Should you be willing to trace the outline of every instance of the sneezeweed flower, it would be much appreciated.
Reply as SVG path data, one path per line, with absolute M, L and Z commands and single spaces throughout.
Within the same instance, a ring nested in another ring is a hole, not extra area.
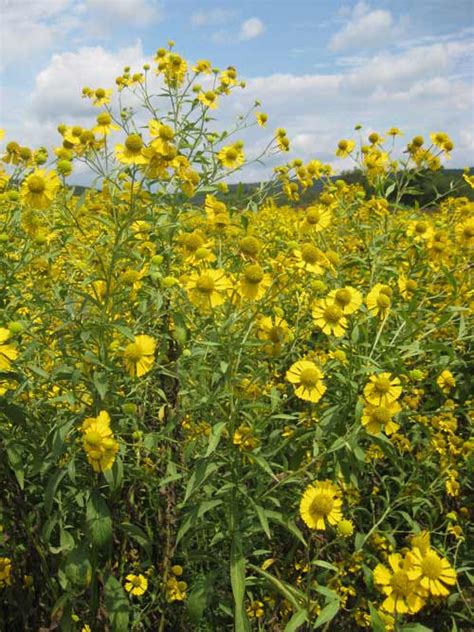
M 262 618 L 265 614 L 264 603 L 260 601 L 253 601 L 246 609 L 247 614 L 250 619 L 255 618 Z
M 186 284 L 186 288 L 189 299 L 196 307 L 204 309 L 214 309 L 225 302 L 232 287 L 232 283 L 224 271 L 219 269 L 210 269 L 200 272 L 195 272 L 190 275 Z
M 423 593 L 418 583 L 409 579 L 409 571 L 411 564 L 409 559 L 403 557 L 397 553 L 393 553 L 388 556 L 389 568 L 382 564 L 378 564 L 374 570 L 373 574 L 375 583 L 379 586 L 386 597 L 382 605 L 383 609 L 390 613 L 404 614 L 408 613 L 413 614 L 417 612 L 424 606 Z
M 360 307 L 362 303 L 362 295 L 360 291 L 350 286 L 346 286 L 341 288 L 330 291 L 327 298 L 342 310 L 343 314 L 346 315 L 356 312 Z
M 382 406 L 389 406 L 400 397 L 402 390 L 399 378 L 396 377 L 392 378 L 391 374 L 386 372 L 370 376 L 369 381 L 365 386 L 363 391 L 364 397 L 369 404 L 379 407 Z
M 311 529 L 325 530 L 326 526 L 326 522 L 331 525 L 336 525 L 342 518 L 341 505 L 342 507 L 342 501 L 339 496 L 340 492 L 338 487 L 330 481 L 316 481 L 307 487 L 300 502 L 300 515 L 307 526 Z
M 166 600 L 170 603 L 177 601 L 185 601 L 187 597 L 187 583 L 183 581 L 179 581 L 176 577 L 170 577 L 166 582 Z
M 403 135 L 399 128 L 395 127 L 391 127 L 387 132 L 386 131 L 387 135 L 394 137 L 399 135 Z
M 0 327 L 0 371 L 4 371 L 6 372 L 11 370 L 11 363 L 17 359 L 18 355 L 18 351 L 15 345 L 11 344 L 5 344 L 12 334 L 10 330 L 6 328 Z
M 243 269 L 238 288 L 238 292 L 241 297 L 248 300 L 260 300 L 265 294 L 271 283 L 271 278 L 269 274 L 265 273 L 261 267 L 257 264 L 252 264 L 247 266 Z
M 295 386 L 295 394 L 298 398 L 315 403 L 319 401 L 326 390 L 323 380 L 324 376 L 322 372 L 316 364 L 307 360 L 301 360 L 294 363 L 286 373 L 286 380 Z
M 439 387 L 443 392 L 444 394 L 448 394 L 451 390 L 455 388 L 456 384 L 456 381 L 453 375 L 450 371 L 446 369 L 437 377 L 436 382 Z
M 462 245 L 470 248 L 474 246 L 474 218 L 472 217 L 464 220 L 463 222 L 456 224 L 455 229 L 456 240 Z
M 0 588 L 10 585 L 11 581 L 11 559 L 7 557 L 0 557 Z
M 314 323 L 318 327 L 327 335 L 333 335 L 337 337 L 343 336 L 347 327 L 347 320 L 342 309 L 338 305 L 327 299 L 323 299 L 314 303 L 312 310 L 312 314 Z
M 418 284 L 416 280 L 408 278 L 402 275 L 398 278 L 397 282 L 399 289 L 400 293 L 404 299 L 410 299 L 414 294 L 418 288 Z
M 24 204 L 36 209 L 44 209 L 49 207 L 55 198 L 57 192 L 60 185 L 59 179 L 55 171 L 48 172 L 38 169 L 37 169 L 23 181 L 21 189 L 21 196 Z
M 154 362 L 154 355 L 156 347 L 156 343 L 155 339 L 148 335 L 137 335 L 134 340 L 125 347 L 123 355 L 125 366 L 131 377 L 141 377 L 150 371 Z
M 102 112 L 96 117 L 97 125 L 92 128 L 92 132 L 101 135 L 106 136 L 112 131 L 117 131 L 121 128 L 114 124 L 111 115 L 107 112 Z
M 352 536 L 354 531 L 354 525 L 352 521 L 348 519 L 341 519 L 337 524 L 337 528 L 338 534 L 345 538 Z
M 133 574 L 128 574 L 125 579 L 124 587 L 126 591 L 132 595 L 137 596 L 141 596 L 147 591 L 148 587 L 148 581 L 146 577 L 141 574 L 137 575 Z
M 342 139 L 338 143 L 338 147 L 336 151 L 336 156 L 343 158 L 349 156 L 355 148 L 356 143 L 351 140 Z
M 269 344 L 265 346 L 266 352 L 270 355 L 277 355 L 281 350 L 283 344 L 292 339 L 292 333 L 286 320 L 277 315 L 267 317 L 261 317 L 258 321 L 258 329 L 257 334 L 258 338 L 268 342 Z
M 200 92 L 198 95 L 198 100 L 206 107 L 210 109 L 217 109 L 218 103 L 218 96 L 216 92 L 212 91 Z
M 259 126 L 264 128 L 265 127 L 268 120 L 268 116 L 266 113 L 260 112 L 256 112 L 255 114 L 257 122 Z
M 303 233 L 312 232 L 321 232 L 331 224 L 331 219 L 332 219 L 330 210 L 325 205 L 315 205 L 307 208 L 304 219 L 301 225 L 301 229 Z
M 445 558 L 441 558 L 431 547 L 427 550 L 423 551 L 415 547 L 408 555 L 410 562 L 410 567 L 407 574 L 410 580 L 419 581 L 421 588 L 425 589 L 432 595 L 436 597 L 446 597 L 449 593 L 449 587 L 455 585 L 456 581 L 456 572 Z
M 392 303 L 392 297 L 393 291 L 388 285 L 382 284 L 376 284 L 368 294 L 366 298 L 366 302 L 368 310 L 371 315 L 380 317 L 381 318 L 385 318 L 390 311 Z
M 425 220 L 414 220 L 409 223 L 406 232 L 407 236 L 412 238 L 416 243 L 422 243 L 430 241 L 433 237 L 434 229 L 431 223 Z
M 240 167 L 244 163 L 245 159 L 244 153 L 242 147 L 241 143 L 235 143 L 232 145 L 223 147 L 218 153 L 217 157 L 221 164 L 226 168 L 230 169 L 234 169 Z
M 143 150 L 145 146 L 141 137 L 137 134 L 131 134 L 127 136 L 124 145 L 120 144 L 116 145 L 115 150 L 115 155 L 118 161 L 127 165 L 146 165 L 149 160 L 143 153 Z
M 95 107 L 100 107 L 111 102 L 112 89 L 108 89 L 98 88 L 93 92 L 91 96 L 93 99 L 92 103 Z
M 322 251 L 311 243 L 306 243 L 302 245 L 300 250 L 294 250 L 293 254 L 296 260 L 296 267 L 300 268 L 308 272 L 315 274 L 323 274 L 323 266 L 327 264 L 327 261 Z
M 369 434 L 376 435 L 380 433 L 383 429 L 386 435 L 390 435 L 397 431 L 400 427 L 399 424 L 393 421 L 393 417 L 400 412 L 401 408 L 399 404 L 396 401 L 389 404 L 377 406 L 373 406 L 371 405 L 365 406 L 362 413 L 361 422 Z
M 116 455 L 119 449 L 119 444 L 114 438 L 112 430 L 110 426 L 110 417 L 106 411 L 101 411 L 96 418 L 86 418 L 83 423 L 81 429 L 83 433 L 83 447 L 87 454 L 88 459 L 95 472 L 103 472 L 110 469 L 115 461 Z
M 258 438 L 254 434 L 252 428 L 246 424 L 241 424 L 237 429 L 234 434 L 233 439 L 233 444 L 239 447 L 240 450 L 245 451 L 250 451 L 254 450 L 258 446 L 260 442 Z

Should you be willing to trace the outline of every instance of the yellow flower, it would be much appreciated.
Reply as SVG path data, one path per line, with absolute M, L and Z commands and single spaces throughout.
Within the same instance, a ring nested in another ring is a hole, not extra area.
M 11 582 L 11 559 L 7 557 L 0 557 L 0 588 L 10 584 Z
M 99 107 L 106 104 L 110 103 L 111 99 L 110 98 L 112 94 L 112 89 L 108 89 L 98 88 L 93 93 L 93 105 Z
M 315 403 L 319 401 L 326 390 L 323 380 L 323 373 L 313 362 L 305 360 L 300 360 L 293 364 L 286 373 L 286 380 L 295 386 L 295 394 L 298 398 Z
M 153 366 L 154 360 L 154 355 L 156 347 L 156 342 L 151 336 L 145 335 L 139 335 L 135 337 L 134 342 L 128 344 L 124 351 L 124 364 L 131 377 L 140 377 L 149 372 Z
M 345 318 L 343 310 L 335 303 L 327 299 L 324 299 L 316 302 L 313 307 L 312 314 L 315 325 L 319 327 L 326 335 L 333 335 L 337 337 L 343 336 L 347 327 L 347 319 Z
M 257 447 L 260 443 L 258 438 L 254 436 L 252 428 L 245 424 L 241 424 L 237 429 L 234 434 L 233 439 L 233 444 L 239 446 L 240 449 L 244 451 L 251 451 Z
M 256 112 L 255 114 L 257 122 L 260 127 L 265 127 L 268 120 L 268 115 L 262 112 Z
M 120 129 L 118 126 L 113 123 L 111 115 L 107 112 L 103 112 L 98 115 L 96 119 L 97 125 L 92 128 L 92 132 L 103 135 L 108 135 L 112 131 L 116 131 Z
M 362 295 L 360 291 L 350 286 L 345 286 L 345 287 L 333 290 L 328 294 L 328 298 L 335 303 L 342 311 L 345 315 L 354 313 L 358 310 L 362 303 Z
M 147 591 L 148 587 L 148 581 L 146 577 L 142 574 L 136 575 L 132 574 L 128 574 L 125 579 L 125 590 L 129 593 L 136 596 L 141 596 Z
M 192 69 L 195 73 L 211 74 L 212 72 L 212 66 L 209 60 L 198 60 L 195 65 Z
M 434 229 L 432 225 L 425 220 L 414 220 L 409 223 L 407 229 L 407 236 L 412 237 L 415 242 L 420 243 L 430 241 L 433 237 Z
M 258 264 L 251 264 L 244 268 L 240 279 L 238 291 L 241 297 L 251 300 L 260 300 L 265 294 L 271 283 L 271 278 L 269 274 L 266 274 Z
M 307 487 L 300 502 L 300 513 L 301 517 L 307 526 L 311 529 L 316 529 L 325 530 L 326 526 L 326 521 L 331 525 L 335 525 L 341 520 L 342 516 L 341 509 L 342 501 L 339 497 L 339 488 L 330 481 L 317 481 Z
M 410 580 L 418 580 L 422 588 L 428 591 L 432 596 L 448 596 L 449 590 L 446 586 L 453 586 L 456 582 L 456 571 L 452 568 L 447 560 L 442 558 L 432 549 L 422 552 L 419 548 L 415 548 L 408 554 L 412 565 L 408 571 L 408 576 Z
M 421 592 L 417 582 L 410 580 L 408 573 L 410 566 L 409 560 L 403 559 L 400 554 L 390 554 L 388 558 L 390 569 L 382 564 L 378 564 L 374 570 L 374 582 L 380 586 L 382 591 L 387 596 L 382 605 L 383 609 L 390 613 L 394 613 L 403 614 L 408 613 L 413 614 L 419 611 L 425 603 L 421 597 Z
M 382 284 L 376 284 L 369 293 L 366 298 L 366 303 L 370 314 L 384 318 L 389 313 L 392 302 L 392 297 L 393 291 L 388 285 Z
M 187 596 L 186 592 L 187 588 L 187 583 L 183 581 L 178 581 L 176 577 L 172 577 L 167 580 L 166 585 L 166 598 L 168 602 L 181 601 L 186 600 Z
M 218 98 L 216 92 L 212 91 L 208 91 L 206 92 L 200 92 L 198 95 L 198 99 L 202 104 L 210 109 L 216 109 L 218 105 Z
M 124 164 L 146 165 L 150 160 L 143 153 L 144 143 L 141 137 L 137 134 L 130 134 L 126 139 L 124 145 L 120 144 L 116 145 L 115 150 L 115 155 L 118 161 Z
M 17 359 L 18 355 L 18 352 L 15 346 L 11 344 L 3 344 L 10 338 L 11 334 L 11 330 L 1 327 L 0 328 L 0 371 L 4 371 L 6 372 L 11 370 L 11 362 Z
M 421 551 L 423 555 L 430 549 L 430 533 L 425 530 L 418 534 L 411 536 L 410 540 L 410 544 L 412 548 L 417 548 Z
M 463 178 L 472 189 L 474 189 L 474 175 L 465 174 L 464 173 Z
M 232 286 L 232 283 L 223 270 L 217 269 L 210 269 L 202 272 L 196 272 L 191 275 L 186 285 L 189 300 L 197 307 L 205 309 L 212 309 L 224 303 Z
M 350 155 L 354 149 L 356 144 L 355 142 L 350 140 L 343 139 L 338 142 L 338 148 L 336 152 L 337 156 L 342 158 L 346 157 Z
M 295 250 L 293 254 L 296 260 L 296 266 L 309 272 L 316 274 L 322 274 L 323 270 L 323 265 L 327 265 L 327 260 L 322 251 L 311 243 L 306 243 L 302 245 L 300 250 Z
M 376 406 L 369 405 L 363 408 L 361 420 L 362 425 L 365 426 L 368 433 L 374 435 L 379 434 L 383 429 L 387 435 L 391 435 L 399 429 L 399 424 L 395 423 L 392 418 L 402 409 L 397 402 L 391 402 L 393 403 Z
M 456 386 L 456 382 L 454 377 L 449 370 L 445 370 L 437 377 L 436 382 L 439 387 L 443 392 L 443 393 L 447 394 Z
M 293 338 L 292 337 L 292 333 L 286 320 L 276 314 L 275 316 L 265 317 L 261 317 L 258 321 L 258 328 L 257 335 L 259 339 L 271 342 L 270 349 L 267 349 L 271 355 L 276 355 L 281 349 L 283 343 Z
M 331 213 L 328 208 L 322 205 L 315 205 L 307 208 L 306 210 L 305 217 L 301 225 L 302 232 L 320 232 L 329 226 L 331 222 Z
M 245 158 L 241 143 L 236 143 L 233 145 L 223 147 L 218 153 L 217 157 L 223 166 L 229 169 L 239 168 L 244 162 Z
M 115 460 L 116 455 L 119 449 L 119 443 L 114 439 L 112 430 L 110 427 L 110 417 L 106 411 L 101 411 L 96 418 L 89 418 L 85 419 L 82 425 L 83 439 L 83 446 L 87 454 L 89 462 L 96 472 L 102 472 L 111 468 Z
M 394 137 L 398 135 L 403 135 L 403 133 L 396 127 L 392 127 L 387 131 L 387 135 Z
M 55 172 L 48 172 L 37 169 L 25 179 L 22 185 L 21 194 L 24 203 L 36 209 L 44 209 L 50 206 L 55 197 L 60 184 L 58 176 Z
M 402 390 L 400 384 L 400 380 L 396 377 L 392 379 L 390 373 L 385 372 L 380 374 L 370 376 L 369 383 L 365 386 L 363 391 L 366 401 L 374 406 L 389 406 L 400 397 Z
M 474 247 L 474 217 L 464 219 L 464 221 L 455 225 L 455 232 L 457 240 L 463 245 L 470 247 Z
M 351 537 L 354 531 L 354 525 L 352 521 L 348 519 L 341 519 L 337 524 L 337 530 L 339 534 L 343 537 Z

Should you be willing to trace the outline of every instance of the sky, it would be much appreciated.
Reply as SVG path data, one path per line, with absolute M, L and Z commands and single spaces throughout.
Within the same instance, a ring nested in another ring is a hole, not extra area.
M 82 86 L 110 88 L 126 64 L 138 72 L 169 39 L 176 41 L 176 50 L 190 60 L 210 59 L 214 67 L 235 66 L 248 88 L 230 96 L 218 113 L 224 125 L 259 99 L 269 118 L 268 130 L 252 129 L 244 138 L 249 156 L 255 156 L 277 127 L 286 127 L 293 151 L 277 161 L 281 162 L 296 157 L 328 161 L 337 171 L 351 166 L 333 156 L 339 139 L 354 137 L 354 126 L 361 123 L 364 132 L 383 132 L 396 125 L 404 132 L 403 143 L 414 135 L 443 130 L 449 133 L 456 146 L 448 166 L 461 167 L 474 164 L 474 0 L 292 0 L 242 0 L 238 2 L 218 0 L 0 0 L 0 127 L 7 129 L 7 138 L 31 147 L 59 145 L 58 123 L 92 126 L 98 111 L 81 97 Z M 257 180 L 269 174 L 275 159 L 264 166 L 249 166 L 240 179 Z

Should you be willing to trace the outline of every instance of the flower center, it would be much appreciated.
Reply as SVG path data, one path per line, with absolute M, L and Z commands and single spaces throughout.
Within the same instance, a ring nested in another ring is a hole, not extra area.
M 86 440 L 87 444 L 93 447 L 96 447 L 101 444 L 102 438 L 99 432 L 95 430 L 89 430 L 86 435 Z
M 97 116 L 97 121 L 99 125 L 109 125 L 111 122 L 111 116 L 107 113 L 102 113 Z
M 334 506 L 334 499 L 330 496 L 326 494 L 320 493 L 316 494 L 311 504 L 310 511 L 313 514 L 325 516 L 328 516 L 331 512 Z
M 310 209 L 306 214 L 306 220 L 309 224 L 314 225 L 318 224 L 321 218 L 321 215 L 319 211 L 315 209 Z
M 391 579 L 391 585 L 394 591 L 399 595 L 406 596 L 411 593 L 411 588 L 408 577 L 406 572 L 402 571 L 396 571 L 393 575 Z
M 319 373 L 317 369 L 313 368 L 307 368 L 301 371 L 300 378 L 300 383 L 304 386 L 308 388 L 313 388 L 318 383 L 319 379 Z
M 141 138 L 138 134 L 130 134 L 125 141 L 125 145 L 128 150 L 133 153 L 140 153 L 143 146 L 143 142 Z
M 186 241 L 186 246 L 187 250 L 193 252 L 203 245 L 203 241 L 201 237 L 197 234 L 196 233 L 192 233 L 187 236 Z
M 37 194 L 41 194 L 45 190 L 46 186 L 44 179 L 40 176 L 31 176 L 28 180 L 28 188 L 31 193 Z
M 131 343 L 127 348 L 125 352 L 127 358 L 133 362 L 137 362 L 141 359 L 143 354 L 141 349 L 137 343 Z
M 415 231 L 419 234 L 424 234 L 427 230 L 427 226 L 426 222 L 420 221 L 415 224 Z
M 385 294 L 380 294 L 378 295 L 377 300 L 377 306 L 381 308 L 386 308 L 390 306 L 391 302 L 390 298 Z
M 237 157 L 237 151 L 233 148 L 231 148 L 227 150 L 226 154 L 226 158 L 231 161 L 235 160 Z
M 389 379 L 385 377 L 380 377 L 378 378 L 377 378 L 374 384 L 375 391 L 380 394 L 385 394 L 389 392 L 391 387 L 391 384 Z
M 249 236 L 242 239 L 240 243 L 240 247 L 243 253 L 249 255 L 256 255 L 259 250 L 259 245 L 258 240 L 253 237 Z
M 99 99 L 100 99 L 104 98 L 106 94 L 104 89 L 100 88 L 95 91 L 95 96 Z
M 337 290 L 335 296 L 337 304 L 338 303 L 344 307 L 348 305 L 351 301 L 351 292 L 347 289 L 344 288 L 342 289 Z
M 313 264 L 317 262 L 319 258 L 319 253 L 317 248 L 311 244 L 306 244 L 302 247 L 301 252 L 302 258 L 306 263 Z
M 281 342 L 284 338 L 284 331 L 282 327 L 277 326 L 273 326 L 270 330 L 269 333 L 269 337 L 272 342 L 276 344 Z
M 244 277 L 247 282 L 255 285 L 259 283 L 263 280 L 264 275 L 262 269 L 257 265 L 253 265 L 246 268 L 244 272 Z
M 196 285 L 196 289 L 205 294 L 211 294 L 215 288 L 215 285 L 213 280 L 210 276 L 206 275 L 201 275 L 197 280 Z
M 381 424 L 385 424 L 389 422 L 391 419 L 391 415 L 389 410 L 385 407 L 379 407 L 372 411 L 372 416 L 375 421 Z
M 347 149 L 348 145 L 348 142 L 345 140 L 340 140 L 338 143 L 338 148 L 343 151 Z
M 412 292 L 417 289 L 417 282 L 411 279 L 408 279 L 406 282 L 406 289 Z
M 135 576 L 131 581 L 134 587 L 140 587 L 141 585 L 141 580 L 139 576 Z
M 442 573 L 442 563 L 440 558 L 433 552 L 429 552 L 423 560 L 421 564 L 421 568 L 424 575 L 430 579 L 438 579 Z
M 329 305 L 324 311 L 324 317 L 327 322 L 335 324 L 339 322 L 343 314 L 340 308 L 336 305 Z

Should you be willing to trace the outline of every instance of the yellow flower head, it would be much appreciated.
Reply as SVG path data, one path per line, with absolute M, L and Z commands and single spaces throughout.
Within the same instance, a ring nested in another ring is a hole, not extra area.
M 154 355 L 156 347 L 156 343 L 155 339 L 147 335 L 139 335 L 135 337 L 134 342 L 128 344 L 124 351 L 124 364 L 131 377 L 140 377 L 149 372 L 153 366 L 154 360 Z
M 186 289 L 188 294 L 189 299 L 196 307 L 204 309 L 212 309 L 224 303 L 232 286 L 230 279 L 223 270 L 217 269 L 209 269 L 204 271 L 191 274 L 186 285 Z
M 29 206 L 36 209 L 44 209 L 49 207 L 53 201 L 60 184 L 58 176 L 55 172 L 47 172 L 43 170 L 37 169 L 25 179 L 22 185 L 21 194 L 23 202 Z
M 436 597 L 446 597 L 449 593 L 449 588 L 446 586 L 453 586 L 456 582 L 456 571 L 452 568 L 447 560 L 442 558 L 431 548 L 422 552 L 419 548 L 415 548 L 408 554 L 412 565 L 408 571 L 408 576 L 410 580 L 418 580 L 422 588 L 426 590 L 432 595 Z
M 131 594 L 137 596 L 141 596 L 147 591 L 148 587 L 148 581 L 146 577 L 142 574 L 136 575 L 132 574 L 128 574 L 125 579 L 125 583 L 124 586 L 126 591 Z
M 316 302 L 313 307 L 312 314 L 315 325 L 321 329 L 326 335 L 333 335 L 337 337 L 343 336 L 347 327 L 347 319 L 345 318 L 343 310 L 334 302 L 328 299 L 324 299 Z
M 326 526 L 326 521 L 331 525 L 335 525 L 341 520 L 342 516 L 341 510 L 342 502 L 339 496 L 339 488 L 330 481 L 317 481 L 307 487 L 300 502 L 300 514 L 302 519 L 310 529 L 316 529 L 325 530 Z
M 368 403 L 378 407 L 383 406 L 389 406 L 400 397 L 402 390 L 399 378 L 392 378 L 390 373 L 386 372 L 370 376 L 369 381 L 364 388 L 364 397 Z
M 310 361 L 305 360 L 301 360 L 294 363 L 286 373 L 286 380 L 294 385 L 295 390 L 295 394 L 298 398 L 315 403 L 319 401 L 326 390 L 323 380 L 324 375 L 317 365 Z
M 419 611 L 423 607 L 424 603 L 422 596 L 423 592 L 416 581 L 411 581 L 409 577 L 410 560 L 403 559 L 401 555 L 397 553 L 388 555 L 389 568 L 382 564 L 378 564 L 374 570 L 374 582 L 381 587 L 382 592 L 387 596 L 382 605 L 383 609 L 390 613 L 406 614 L 407 613 L 413 614 Z

